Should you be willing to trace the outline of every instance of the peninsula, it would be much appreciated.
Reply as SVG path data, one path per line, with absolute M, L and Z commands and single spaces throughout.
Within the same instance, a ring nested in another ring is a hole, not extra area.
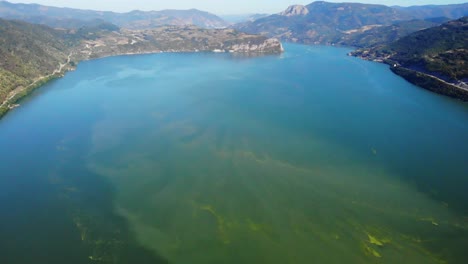
M 61 77 L 67 71 L 74 69 L 79 61 L 110 56 L 129 54 L 140 54 L 166 52 L 220 52 L 269 54 L 284 52 L 280 40 L 263 36 L 244 33 L 239 32 L 233 29 L 207 29 L 191 25 L 187 26 L 163 26 L 150 29 L 135 30 L 120 28 L 112 24 L 104 22 L 75 29 L 54 29 L 47 26 L 32 24 L 25 22 L 6 20 L 0 19 L 0 116 L 17 106 L 17 102 L 36 88 L 54 78 Z

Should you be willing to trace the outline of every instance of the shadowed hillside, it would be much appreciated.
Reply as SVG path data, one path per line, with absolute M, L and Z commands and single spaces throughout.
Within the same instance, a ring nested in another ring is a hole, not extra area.
M 361 49 L 351 54 L 370 60 L 385 61 L 390 64 L 398 66 L 392 68 L 396 73 L 403 76 L 410 81 L 425 88 L 468 101 L 468 69 L 467 65 L 468 57 L 468 16 L 460 19 L 448 22 L 442 25 L 413 33 L 392 43 L 368 49 Z M 446 91 L 436 84 L 435 78 L 439 79 L 449 83 L 458 88 L 455 93 Z M 434 78 L 424 78 L 424 75 L 436 77 Z M 424 82 L 430 80 L 427 84 Z

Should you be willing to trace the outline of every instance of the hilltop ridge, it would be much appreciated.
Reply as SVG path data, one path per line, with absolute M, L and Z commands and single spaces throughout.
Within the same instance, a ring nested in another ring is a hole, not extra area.
M 120 13 L 109 11 L 101 11 L 54 7 L 35 4 L 17 4 L 4 1 L 0 1 L 0 18 L 9 19 L 17 19 L 32 23 L 47 25 L 51 27 L 56 27 L 75 28 L 86 25 L 89 21 L 98 20 L 109 22 L 121 27 L 131 29 L 145 29 L 168 25 L 175 25 L 179 26 L 188 25 L 193 25 L 204 28 L 223 28 L 229 25 L 226 21 L 215 15 L 208 12 L 202 11 L 196 9 L 182 10 L 141 11 L 135 10 L 124 13 Z
M 299 5 L 291 6 L 281 13 L 272 15 L 255 20 L 237 24 L 233 27 L 239 30 L 253 34 L 262 34 L 271 37 L 277 38 L 283 41 L 306 44 L 346 45 L 348 46 L 356 43 L 356 36 L 366 31 L 373 29 L 399 24 L 406 21 L 417 20 L 426 21 L 429 19 L 437 18 L 456 19 L 468 14 L 468 3 L 455 5 L 398 7 L 393 7 L 377 4 L 347 3 L 333 3 L 322 1 L 316 1 L 304 6 Z M 412 31 L 407 30 L 408 34 L 424 28 L 424 27 L 417 27 Z M 360 45 L 365 47 L 365 43 L 361 41 Z M 377 38 L 380 33 L 374 31 Z

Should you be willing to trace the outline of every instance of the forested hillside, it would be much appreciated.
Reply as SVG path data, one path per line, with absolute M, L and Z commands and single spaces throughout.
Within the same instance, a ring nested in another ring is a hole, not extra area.
M 391 25 L 385 26 L 376 26 L 365 30 L 357 31 L 353 31 L 343 36 L 337 44 L 356 47 L 360 48 L 367 47 L 372 47 L 385 44 L 391 43 L 397 40 L 414 32 L 433 27 L 440 25 L 441 24 L 436 22 L 425 20 L 411 20 L 405 21 L 397 22 Z
M 448 22 L 441 25 L 413 33 L 394 42 L 389 44 L 370 49 L 358 50 L 355 54 L 361 56 L 376 59 L 388 60 L 393 61 L 403 66 L 416 69 L 427 72 L 433 73 L 444 79 L 451 81 L 456 81 L 468 78 L 468 67 L 466 64 L 468 60 L 468 16 L 460 19 Z
M 52 73 L 59 68 L 59 65 L 66 62 L 70 50 L 73 45 L 73 41 L 66 39 L 64 33 L 44 26 L 29 24 L 24 22 L 14 21 L 9 21 L 0 19 L 0 102 L 4 101 L 13 88 L 26 87 L 33 81 L 41 77 Z
M 371 48 L 360 49 L 351 54 L 357 56 L 370 60 L 384 61 L 391 65 L 393 71 L 413 83 L 429 90 L 457 98 L 468 101 L 468 31 L 468 16 L 463 18 L 445 23 L 441 25 L 413 33 L 392 43 Z

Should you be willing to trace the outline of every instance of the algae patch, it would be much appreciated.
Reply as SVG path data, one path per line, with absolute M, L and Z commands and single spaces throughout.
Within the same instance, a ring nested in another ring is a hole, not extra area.
M 436 221 L 434 218 L 430 217 L 428 218 L 421 218 L 420 221 L 429 222 L 433 225 L 435 226 L 439 226 L 439 223 L 437 222 Z
M 363 243 L 362 246 L 364 251 L 366 255 L 370 256 L 374 256 L 375 257 L 380 258 L 382 257 L 379 252 L 378 252 L 373 248 L 365 243 Z
M 205 211 L 209 213 L 216 219 L 217 223 L 218 232 L 221 239 L 224 244 L 229 244 L 230 240 L 227 235 L 226 228 L 228 226 L 230 226 L 230 224 L 226 222 L 224 218 L 219 214 L 215 211 L 211 205 L 203 205 L 199 206 L 199 209 Z
M 376 238 L 376 237 L 369 234 L 367 234 L 369 241 L 367 241 L 371 244 L 373 244 L 381 247 L 384 246 L 385 241 L 384 240 L 380 240 Z
M 378 238 L 372 234 L 366 233 L 368 238 L 365 242 L 361 243 L 365 254 L 369 256 L 373 256 L 379 258 L 383 256 L 372 246 L 376 246 L 380 248 L 384 247 L 385 244 L 390 243 L 390 239 L 382 239 Z

